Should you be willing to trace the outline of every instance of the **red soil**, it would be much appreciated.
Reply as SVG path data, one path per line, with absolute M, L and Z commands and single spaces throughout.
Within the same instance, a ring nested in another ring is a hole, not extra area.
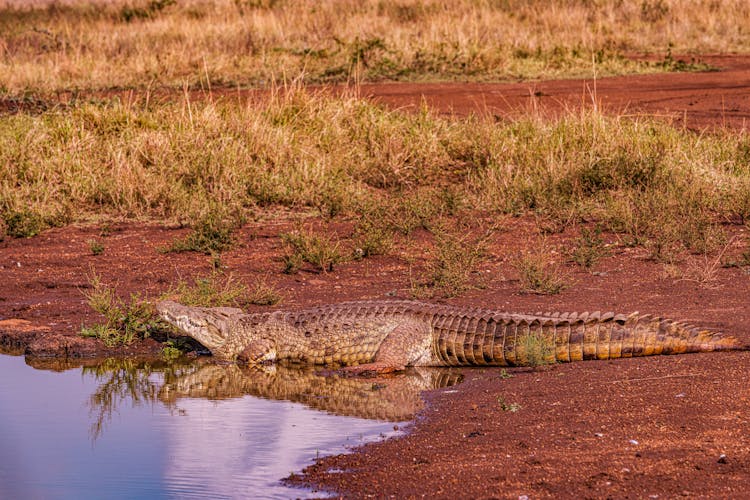
M 428 406 L 406 437 L 366 446 L 354 454 L 324 458 L 306 470 L 300 481 L 335 490 L 346 497 L 400 497 L 595 498 L 750 497 L 750 351 L 573 363 L 537 371 L 509 370 L 513 377 L 503 380 L 496 369 L 464 369 L 465 383 L 427 394 Z M 87 274 L 95 269 L 105 283 L 115 284 L 120 294 L 158 295 L 178 280 L 210 273 L 209 257 L 197 254 L 162 254 L 156 250 L 186 231 L 126 222 L 104 238 L 96 226 L 75 226 L 50 230 L 34 238 L 0 242 L 0 343 L 8 350 L 40 356 L 90 356 L 123 353 L 77 335 L 81 324 L 100 320 L 89 309 L 80 290 L 88 287 Z M 510 260 L 535 234 L 531 220 L 509 219 L 506 232 L 497 235 L 482 273 L 487 285 L 450 302 L 518 311 L 637 310 L 685 320 L 724 330 L 750 345 L 750 278 L 747 268 L 719 269 L 708 283 L 668 277 L 662 265 L 646 260 L 642 250 L 619 246 L 590 273 L 566 263 L 565 269 L 575 284 L 557 296 L 522 295 Z M 247 225 L 240 233 L 241 246 L 221 256 L 222 262 L 235 277 L 249 284 L 262 277 L 280 289 L 286 298 L 281 308 L 347 300 L 409 296 L 410 266 L 403 256 L 413 256 L 416 270 L 425 259 L 419 243 L 398 255 L 342 264 L 329 274 L 306 272 L 291 276 L 282 274 L 280 233 L 293 229 L 290 215 Z M 750 58 L 719 57 L 703 59 L 727 70 L 702 74 L 673 74 L 601 79 L 596 84 L 596 99 L 605 110 L 673 116 L 690 127 L 725 126 L 744 128 L 750 113 Z M 394 107 L 411 107 L 424 100 L 442 111 L 463 114 L 475 111 L 508 116 L 531 109 L 552 113 L 583 102 L 588 105 L 593 82 L 561 81 L 517 84 L 391 84 L 362 86 L 363 93 Z M 709 269 L 711 263 L 696 258 L 678 266 L 689 276 Z M 726 226 L 737 237 L 727 254 L 737 254 L 748 236 L 746 227 Z M 126 354 L 158 353 L 159 344 L 150 340 L 129 348 Z M 96 237 L 106 246 L 103 255 L 93 256 L 87 242 Z M 571 230 L 553 239 L 562 251 L 576 235 Z M 327 228 L 345 236 L 351 229 L 345 222 Z M 503 403 L 520 405 L 517 411 L 503 411 Z

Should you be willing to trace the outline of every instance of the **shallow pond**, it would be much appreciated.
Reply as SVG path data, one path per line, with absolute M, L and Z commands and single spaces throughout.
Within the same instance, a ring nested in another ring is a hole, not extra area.
M 102 363 L 39 361 L 31 368 L 21 356 L 0 355 L 0 498 L 295 498 L 309 496 L 314 493 L 286 486 L 279 481 L 309 464 L 320 454 L 342 453 L 349 447 L 392 435 L 422 407 L 421 390 L 454 384 L 460 376 L 446 370 L 421 370 L 386 379 L 346 379 L 295 368 L 275 367 L 255 369 L 195 362 L 189 364 L 143 363 L 109 360 Z

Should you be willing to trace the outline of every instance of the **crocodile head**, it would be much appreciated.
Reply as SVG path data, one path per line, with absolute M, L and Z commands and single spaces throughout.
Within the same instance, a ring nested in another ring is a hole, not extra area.
M 161 318 L 176 327 L 182 332 L 198 341 L 215 355 L 220 353 L 216 352 L 225 344 L 230 331 L 229 326 L 233 316 L 244 313 L 241 309 L 224 307 L 216 308 L 190 307 L 171 301 L 162 301 L 155 306 Z

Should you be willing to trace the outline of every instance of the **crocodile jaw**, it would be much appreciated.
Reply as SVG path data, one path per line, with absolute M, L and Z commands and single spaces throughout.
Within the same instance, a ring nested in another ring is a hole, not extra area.
M 226 340 L 226 335 L 216 323 L 216 320 L 211 313 L 200 308 L 187 307 L 172 301 L 163 301 L 157 304 L 156 308 L 161 318 L 176 327 L 187 335 L 195 339 L 212 352 L 224 344 Z

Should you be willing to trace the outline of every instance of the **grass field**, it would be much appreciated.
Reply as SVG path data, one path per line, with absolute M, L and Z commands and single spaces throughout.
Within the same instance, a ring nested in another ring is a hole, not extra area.
M 32 235 L 45 227 L 106 216 L 197 223 L 210 215 L 235 223 L 273 206 L 314 209 L 325 217 L 344 216 L 361 221 L 393 221 L 389 228 L 406 234 L 412 229 L 467 210 L 501 214 L 537 213 L 551 229 L 585 220 L 598 222 L 606 229 L 625 234 L 636 244 L 663 237 L 667 246 L 677 242 L 694 251 L 711 250 L 722 241 L 720 223 L 730 221 L 742 223 L 750 219 L 750 139 L 745 132 L 725 130 L 700 135 L 655 120 L 617 118 L 586 111 L 551 120 L 531 117 L 500 124 L 491 117 L 444 118 L 426 110 L 409 114 L 389 110 L 352 95 L 336 97 L 292 87 L 263 100 L 238 104 L 182 101 L 152 107 L 119 103 L 87 104 L 41 113 L 0 116 L 0 211 L 9 235 Z M 663 215 L 655 221 L 651 216 L 655 211 Z
M 267 85 L 275 81 L 300 79 L 306 83 L 391 80 L 468 80 L 477 81 L 572 77 L 691 69 L 669 57 L 670 51 L 682 54 L 747 51 L 750 47 L 750 12 L 742 0 L 705 1 L 693 0 L 569 0 L 554 3 L 534 0 L 335 0 L 321 1 L 254 0 L 114 0 L 110 2 L 67 2 L 26 6 L 10 3 L 0 10 L 0 90 L 15 95 L 32 92 L 80 91 L 85 89 Z M 625 56 L 655 54 L 656 62 L 638 62 Z
M 195 233 L 164 250 L 220 253 L 234 243 L 232 232 L 249 218 L 266 216 L 280 205 L 324 218 L 344 218 L 353 224 L 354 259 L 390 252 L 399 238 L 407 238 L 418 227 L 431 231 L 436 255 L 428 278 L 461 293 L 461 274 L 482 256 L 482 236 L 465 239 L 462 224 L 478 214 L 488 219 L 532 214 L 544 234 L 580 224 L 619 234 L 624 244 L 645 246 L 653 258 L 667 262 L 680 253 L 715 254 L 727 245 L 726 224 L 747 224 L 750 217 L 750 137 L 743 131 L 722 129 L 698 134 L 657 120 L 606 116 L 595 110 L 576 111 L 553 119 L 532 114 L 503 123 L 490 116 L 444 117 L 425 108 L 413 113 L 390 111 L 352 93 L 335 96 L 306 88 L 307 83 L 380 80 L 483 80 L 541 78 L 690 69 L 668 53 L 747 51 L 749 14 L 738 2 L 572 0 L 560 3 L 514 0 L 289 2 L 281 0 L 188 1 L 150 0 L 137 2 L 70 3 L 0 8 L 0 84 L 6 97 L 31 99 L 61 90 L 82 96 L 71 104 L 0 115 L 0 237 L 28 237 L 55 225 L 112 218 L 190 223 Z M 92 100 L 89 91 L 105 88 L 202 87 L 264 84 L 267 98 L 191 102 L 188 92 L 173 92 L 170 99 Z M 344 258 L 338 243 L 327 236 L 300 231 L 283 235 L 287 272 L 308 261 L 324 272 Z M 588 267 L 600 254 L 594 232 L 583 234 L 576 260 Z M 530 287 L 546 280 L 538 254 L 519 258 L 516 267 L 528 271 Z M 657 54 L 656 63 L 638 62 L 623 56 L 638 53 Z

